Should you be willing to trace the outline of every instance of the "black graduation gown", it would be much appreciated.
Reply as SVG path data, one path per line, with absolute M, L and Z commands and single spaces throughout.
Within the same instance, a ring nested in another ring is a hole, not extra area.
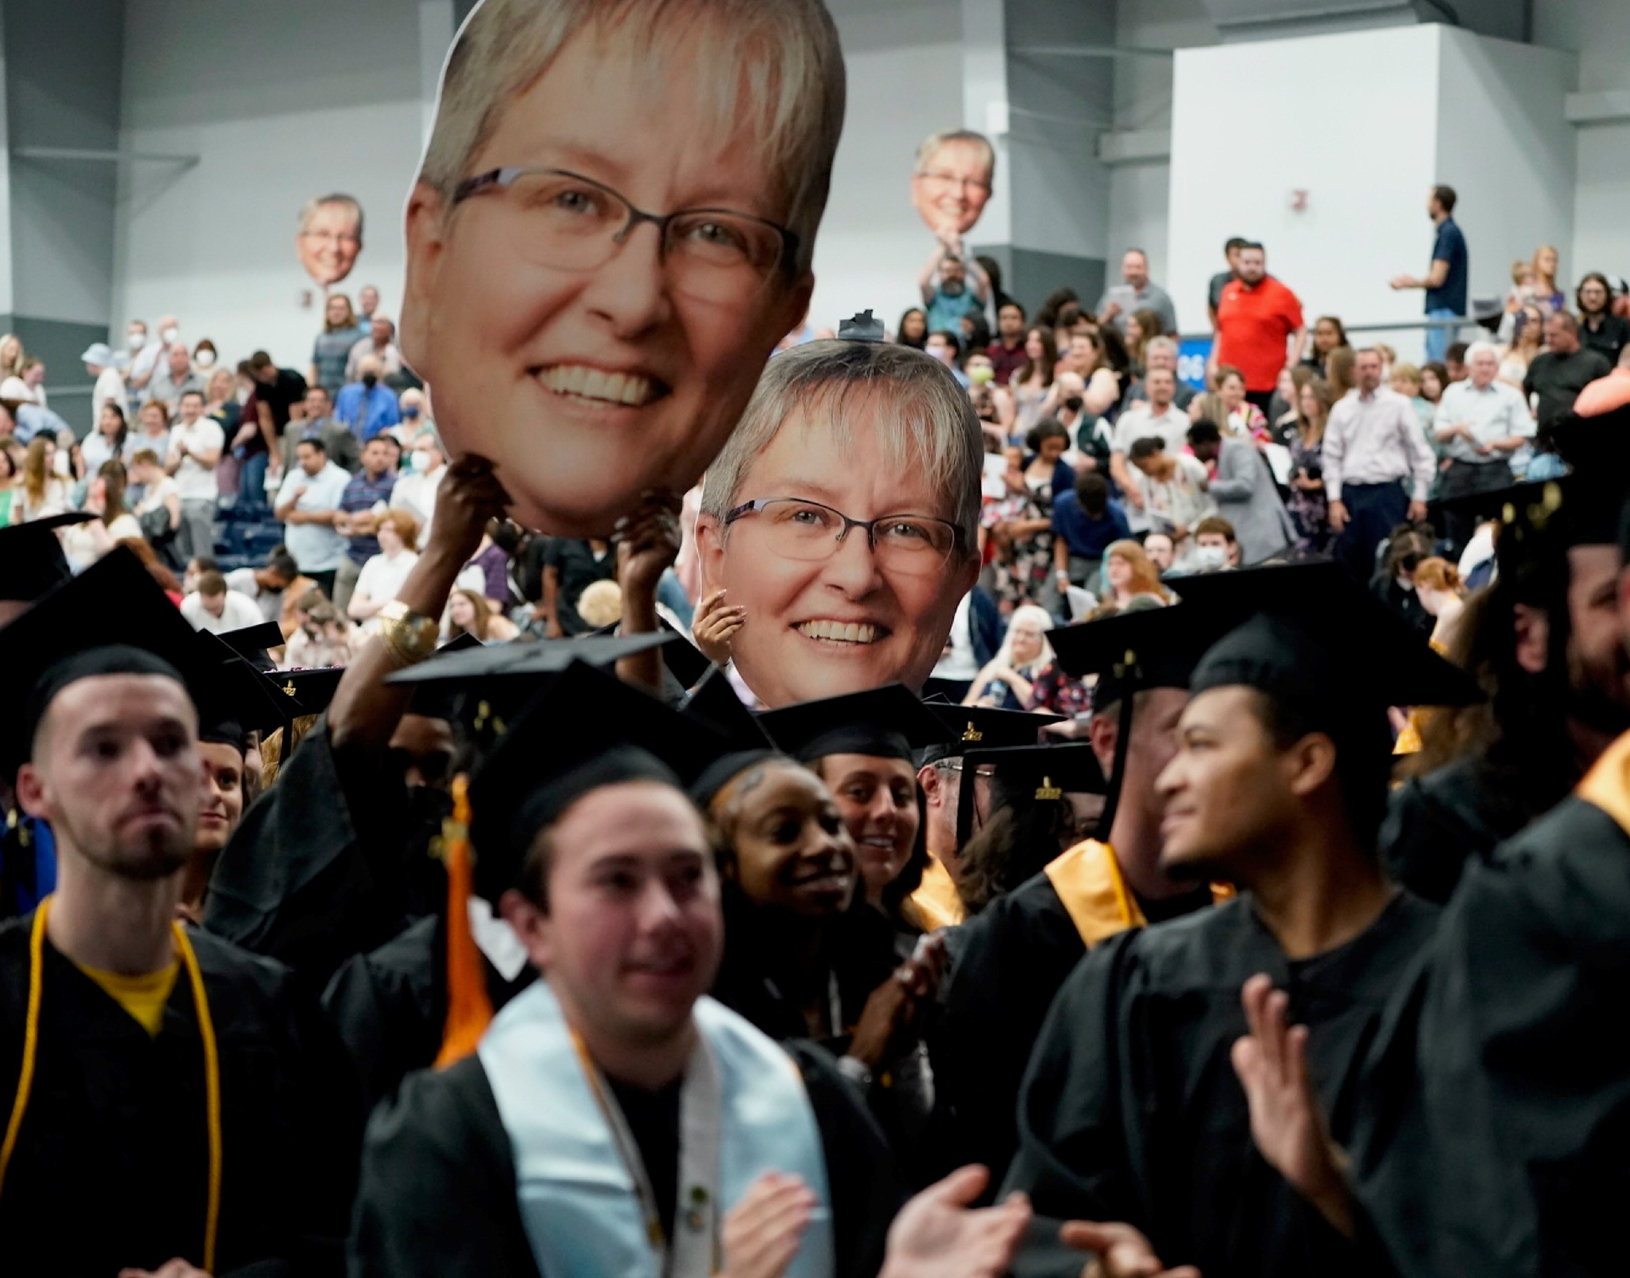
M 479 1057 L 470 1057 L 444 1071 L 423 1071 L 406 1079 L 396 1099 L 381 1106 L 369 1125 L 350 1249 L 350 1278 L 444 1278 L 448 1275 L 480 1275 L 484 1278 L 539 1278 L 521 1220 L 511 1145 Z M 825 1052 L 808 1044 L 784 1044 L 800 1067 L 821 1134 L 832 1200 L 838 1278 L 876 1274 L 882 1262 L 888 1225 L 908 1194 L 878 1128 Z
M 1357 1081 L 1392 991 L 1431 937 L 1437 910 L 1401 893 L 1365 932 L 1336 950 L 1291 964 L 1255 915 L 1248 895 L 1187 917 L 1114 937 L 1089 954 L 1070 976 L 1050 1011 L 1020 1093 L 1018 1150 L 1004 1188 L 1028 1190 L 1039 1217 L 1125 1221 L 1145 1232 L 1165 1265 L 1196 1264 L 1207 1278 L 1293 1278 L 1374 1271 L 1261 1158 L 1252 1142 L 1246 1098 L 1230 1061 L 1231 1044 L 1247 1031 L 1239 991 L 1250 975 L 1264 971 L 1291 996 L 1291 1017 L 1310 1026 L 1309 1065 L 1337 1141 L 1346 1141 L 1355 1126 Z M 1080 1274 L 1083 1257 L 1056 1244 L 1056 1230 L 1039 1226 L 1013 1268 L 1016 1274 Z
M 207 1199 L 208 1155 L 203 1049 L 188 974 L 180 970 L 158 1035 L 152 1038 L 120 1005 L 47 942 L 44 949 L 38 1051 L 32 1089 L 0 1201 L 0 1267 L 6 1274 L 109 1278 L 125 1266 L 155 1269 L 177 1255 L 202 1266 Z M 220 1061 L 223 1173 L 215 1274 L 302 1275 L 340 1274 L 363 1121 L 353 1071 L 332 1029 L 283 968 L 195 930 L 189 934 L 203 975 Z M 0 1101 L 9 1114 L 21 1067 L 28 986 L 30 916 L 0 926 Z
M 341 966 L 323 995 L 323 1004 L 354 1059 L 362 1081 L 365 1105 L 371 1111 L 381 1098 L 393 1095 L 407 1073 L 431 1066 L 440 1050 L 446 1021 L 445 930 L 439 915 L 416 921 L 394 939 L 368 954 L 354 956 Z M 507 981 L 483 955 L 482 965 L 495 1012 L 536 979 L 536 970 L 527 964 L 513 981 Z
M 1621 1218 L 1630 1190 L 1630 1041 L 1624 1032 L 1630 985 L 1630 835 L 1604 810 L 1573 796 L 1484 859 L 1469 861 L 1418 979 L 1400 1000 L 1399 1029 L 1378 1044 L 1364 1102 L 1378 1113 L 1350 1146 L 1359 1194 L 1394 1263 L 1407 1276 L 1475 1274 L 1482 1278 L 1623 1274 L 1627 1265 Z
M 325 718 L 307 735 L 283 768 L 277 783 L 251 807 L 220 856 L 210 882 L 202 919 L 206 929 L 248 950 L 280 960 L 319 992 L 345 958 L 378 948 L 445 897 L 444 872 L 427 850 L 440 827 L 442 797 L 416 786 L 417 793 L 380 771 L 356 776 L 333 751 Z
M 1378 842 L 1388 875 L 1425 900 L 1440 904 L 1448 902 L 1467 860 L 1485 858 L 1497 844 L 1521 830 L 1536 814 L 1525 797 L 1532 780 L 1477 757 L 1467 757 L 1405 782 L 1392 792 Z

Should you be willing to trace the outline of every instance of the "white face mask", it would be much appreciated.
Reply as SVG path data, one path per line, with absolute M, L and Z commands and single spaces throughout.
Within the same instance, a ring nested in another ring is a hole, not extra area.
M 432 467 L 433 454 L 428 450 L 416 449 L 410 455 L 412 472 L 416 474 L 428 474 Z
M 146 332 L 133 330 L 127 333 L 127 346 L 133 351 L 142 349 L 146 342 Z
M 1227 552 L 1225 548 L 1212 545 L 1198 547 L 1195 552 L 1195 562 L 1197 567 L 1208 570 L 1224 567 L 1227 561 Z
M 197 353 L 194 361 L 199 368 L 208 368 L 213 366 L 216 361 L 216 352 L 206 349 Z
M 163 329 L 160 334 L 161 340 L 167 345 L 173 344 L 178 340 L 179 332 L 176 327 L 172 326 Z

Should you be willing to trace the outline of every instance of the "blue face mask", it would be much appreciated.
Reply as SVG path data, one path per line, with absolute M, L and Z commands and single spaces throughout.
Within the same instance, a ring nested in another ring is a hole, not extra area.
M 418 405 L 410 404 L 401 408 L 401 416 L 406 420 L 416 420 L 420 415 L 420 409 Z

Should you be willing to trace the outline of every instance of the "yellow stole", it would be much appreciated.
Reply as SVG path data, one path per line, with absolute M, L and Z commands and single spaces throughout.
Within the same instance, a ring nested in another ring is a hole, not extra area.
M 1044 871 L 1089 950 L 1103 941 L 1126 930 L 1144 927 L 1147 923 L 1135 896 L 1126 884 L 1113 849 L 1109 844 L 1089 839 L 1072 847 L 1048 864 Z M 1218 903 L 1233 896 L 1233 889 L 1227 885 L 1212 884 L 1213 902 Z
M 1578 785 L 1576 795 L 1604 812 L 1630 835 L 1630 733 L 1626 733 L 1611 744 Z
M 919 886 L 908 899 L 925 931 L 958 925 L 964 921 L 966 912 L 953 879 L 937 856 L 930 852 Z

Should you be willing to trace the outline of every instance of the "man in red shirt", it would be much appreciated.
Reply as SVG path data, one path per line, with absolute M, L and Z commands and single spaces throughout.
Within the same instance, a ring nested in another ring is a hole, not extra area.
M 1026 314 L 1022 304 L 1011 298 L 1001 302 L 997 310 L 998 337 L 986 348 L 995 368 L 994 381 L 1000 385 L 1007 385 L 1010 379 L 1028 360 L 1026 352 Z
M 1307 336 L 1300 301 L 1290 289 L 1266 272 L 1264 247 L 1255 241 L 1239 249 L 1238 277 L 1224 287 L 1217 309 L 1217 332 L 1207 369 L 1212 376 L 1220 365 L 1239 367 L 1246 381 L 1247 399 L 1266 412 L 1281 369 L 1301 360 Z

